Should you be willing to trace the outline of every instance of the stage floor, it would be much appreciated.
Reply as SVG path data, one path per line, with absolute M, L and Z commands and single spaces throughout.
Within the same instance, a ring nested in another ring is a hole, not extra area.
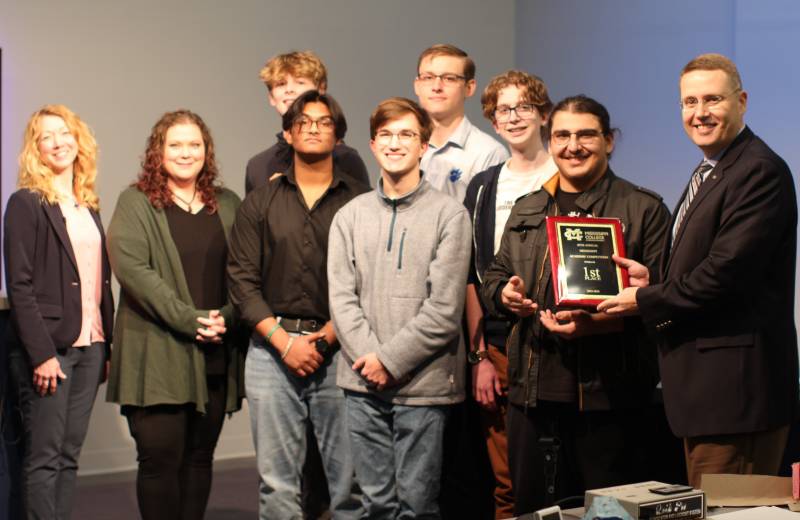
M 254 458 L 215 461 L 212 489 L 205 518 L 209 520 L 251 520 L 257 517 L 258 496 L 257 492 L 258 480 Z M 72 517 L 84 520 L 139 520 L 135 486 L 135 471 L 115 474 L 84 477 L 79 477 L 76 493 Z

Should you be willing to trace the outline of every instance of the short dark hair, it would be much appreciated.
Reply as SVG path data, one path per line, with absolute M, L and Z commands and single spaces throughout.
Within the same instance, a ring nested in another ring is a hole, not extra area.
M 418 123 L 420 131 L 420 140 L 423 144 L 429 141 L 433 128 L 433 123 L 428 113 L 415 102 L 409 99 L 401 97 L 392 97 L 381 102 L 372 113 L 370 119 L 370 138 L 374 139 L 378 130 L 389 122 L 409 114 L 414 115 Z
M 282 127 L 284 131 L 289 131 L 296 120 L 303 114 L 303 110 L 306 104 L 315 102 L 319 102 L 327 106 L 334 121 L 335 129 L 335 135 L 338 141 L 343 139 L 346 133 L 347 125 L 344 114 L 340 106 L 333 97 L 328 94 L 323 94 L 316 90 L 311 90 L 305 92 L 295 99 L 293 103 L 282 117 Z
M 591 114 L 598 118 L 601 126 L 601 130 L 603 135 L 608 138 L 613 138 L 620 133 L 619 129 L 610 127 L 610 116 L 608 110 L 598 101 L 583 94 L 578 95 L 567 97 L 556 104 L 551 113 L 547 126 L 548 135 L 552 133 L 552 128 L 556 113 L 561 112 L 568 112 L 580 114 Z M 610 152 L 607 157 L 610 159 L 612 154 Z
M 613 137 L 617 130 L 610 127 L 610 115 L 606 108 L 598 101 L 583 94 L 568 97 L 558 102 L 552 110 L 548 123 L 548 133 L 552 132 L 552 124 L 554 117 L 557 112 L 587 113 L 596 116 L 600 122 L 603 135 L 607 137 Z

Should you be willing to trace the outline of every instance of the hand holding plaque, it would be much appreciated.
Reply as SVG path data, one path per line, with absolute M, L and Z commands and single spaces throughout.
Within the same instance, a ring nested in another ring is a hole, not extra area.
M 546 218 L 555 300 L 556 306 L 587 306 L 594 307 L 604 300 L 615 296 L 629 285 L 628 272 L 613 261 L 612 255 L 625 256 L 621 222 L 614 218 L 585 218 L 556 216 Z

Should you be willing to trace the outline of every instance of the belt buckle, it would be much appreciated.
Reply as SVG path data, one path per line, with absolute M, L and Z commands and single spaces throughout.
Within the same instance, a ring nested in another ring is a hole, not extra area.
M 301 322 L 300 318 L 290 319 L 278 316 L 278 322 L 287 332 L 291 332 L 296 333 L 301 331 Z

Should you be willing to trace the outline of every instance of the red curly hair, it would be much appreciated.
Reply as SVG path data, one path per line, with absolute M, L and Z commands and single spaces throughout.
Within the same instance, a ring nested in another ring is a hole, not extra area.
M 160 209 L 174 205 L 172 194 L 167 185 L 168 174 L 163 167 L 164 145 L 167 132 L 172 126 L 179 124 L 194 124 L 200 128 L 205 147 L 205 162 L 196 180 L 197 191 L 209 213 L 215 213 L 218 207 L 217 194 L 220 187 L 216 182 L 219 173 L 215 158 L 215 150 L 210 131 L 200 116 L 189 110 L 183 109 L 165 113 L 152 128 L 141 165 L 142 169 L 134 186 L 145 194 L 153 206 Z

